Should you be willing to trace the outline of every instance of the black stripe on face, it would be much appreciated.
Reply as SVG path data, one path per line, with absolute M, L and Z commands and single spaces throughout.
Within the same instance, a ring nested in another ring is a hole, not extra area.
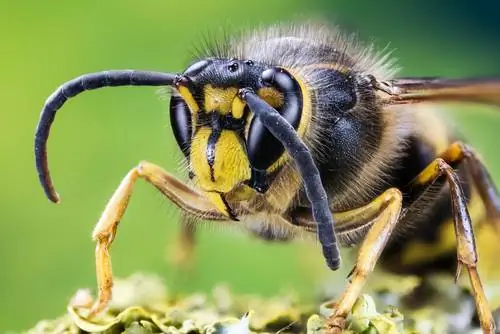
M 226 199 L 224 194 L 220 194 L 222 200 L 231 219 L 235 221 L 239 221 L 233 211 L 229 205 L 229 204 Z
M 221 135 L 222 129 L 218 120 L 218 116 L 214 111 L 212 114 L 212 131 L 208 139 L 206 150 L 207 163 L 208 163 L 210 170 L 210 177 L 212 182 L 215 182 L 214 168 L 215 160 L 215 155 L 216 145 Z

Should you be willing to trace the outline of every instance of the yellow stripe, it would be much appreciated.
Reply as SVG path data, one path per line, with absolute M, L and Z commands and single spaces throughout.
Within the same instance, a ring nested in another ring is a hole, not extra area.
M 452 252 L 456 249 L 456 239 L 453 218 L 450 218 L 440 226 L 437 241 L 431 244 L 413 241 L 409 241 L 402 253 L 402 265 L 413 265 L 426 262 L 441 255 Z M 474 228 L 477 227 L 480 222 L 484 220 L 486 212 L 480 196 L 474 188 L 471 194 L 471 199 L 468 208 L 469 208 L 469 212 Z
M 177 89 L 184 100 L 193 113 L 195 113 L 199 111 L 199 107 L 193 96 L 187 87 L 183 86 L 178 86 Z
M 236 87 L 220 88 L 213 87 L 211 84 L 206 84 L 203 89 L 204 95 L 204 106 L 205 112 L 210 112 L 215 111 L 222 115 L 226 115 L 230 113 L 233 102 L 237 95 L 238 90 Z
M 299 137 L 304 138 L 305 135 L 311 121 L 312 113 L 312 107 L 310 91 L 304 81 L 300 77 L 299 75 L 292 70 L 287 68 L 283 68 L 291 74 L 298 83 L 302 93 L 302 109 L 301 116 L 299 124 L 297 131 Z M 285 153 L 274 163 L 268 168 L 267 172 L 273 172 L 281 166 L 287 161 L 288 157 Z

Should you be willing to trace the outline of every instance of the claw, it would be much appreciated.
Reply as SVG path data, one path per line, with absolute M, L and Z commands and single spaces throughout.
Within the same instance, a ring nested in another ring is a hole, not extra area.
M 94 317 L 100 313 L 106 308 L 107 304 L 108 303 L 101 300 L 99 300 L 95 302 L 90 309 L 88 314 L 87 317 L 89 319 Z
M 459 261 L 458 260 L 457 267 L 455 275 L 455 284 L 457 284 L 458 280 L 459 280 L 462 269 L 463 264 Z
M 346 326 L 346 318 L 342 316 L 333 315 L 328 321 L 326 325 L 325 332 L 325 333 L 330 334 L 341 334 L 345 328 Z

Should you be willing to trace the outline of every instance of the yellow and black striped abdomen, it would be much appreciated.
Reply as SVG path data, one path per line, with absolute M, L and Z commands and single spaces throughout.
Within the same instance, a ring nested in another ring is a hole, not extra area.
M 382 254 L 381 263 L 384 267 L 398 273 L 406 273 L 423 274 L 429 272 L 456 269 L 456 248 L 450 192 L 445 178 L 438 179 L 426 193 L 409 206 L 409 198 L 415 196 L 415 191 L 409 184 L 430 164 L 454 142 L 461 139 L 456 134 L 452 132 L 443 119 L 436 115 L 436 111 L 420 107 L 413 111 L 414 122 L 413 126 L 414 132 L 409 138 L 402 158 L 390 172 L 390 182 L 392 186 L 402 190 L 404 198 L 403 208 L 404 214 L 392 242 Z M 481 205 L 477 194 L 472 187 L 465 167 L 463 163 L 453 167 L 458 173 L 462 187 L 469 203 L 476 203 Z M 473 224 L 483 219 L 484 212 L 471 212 Z
M 422 198 L 411 206 L 405 205 L 412 192 L 408 185 L 427 166 L 457 141 L 462 139 L 452 133 L 443 121 L 434 116 L 427 109 L 426 113 L 416 114 L 418 130 L 408 143 L 405 156 L 398 166 L 392 170 L 392 181 L 394 186 L 402 189 L 405 199 L 404 208 L 405 212 L 396 235 L 390 245 L 385 249 L 380 262 L 381 267 L 394 273 L 424 275 L 437 272 L 447 272 L 454 275 L 457 268 L 457 247 L 449 187 L 445 177 L 438 180 Z M 498 240 L 498 232 L 495 227 L 497 223 L 488 218 L 486 208 L 470 173 L 471 169 L 466 167 L 465 162 L 461 159 L 459 163 L 451 164 L 458 174 L 461 186 L 467 199 L 467 205 L 474 229 L 479 259 L 478 264 L 479 271 L 487 288 L 489 280 L 498 280 L 500 276 L 496 258 L 500 252 L 500 246 Z M 500 294 L 490 291 L 489 300 L 493 307 L 500 307 Z M 461 283 L 468 287 L 467 277 L 462 277 Z

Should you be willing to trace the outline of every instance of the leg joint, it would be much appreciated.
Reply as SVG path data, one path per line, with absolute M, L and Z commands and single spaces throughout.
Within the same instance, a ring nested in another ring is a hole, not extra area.
M 386 190 L 384 199 L 386 202 L 390 202 L 397 201 L 402 202 L 403 196 L 401 190 L 400 190 L 397 188 L 390 188 Z
M 446 162 L 443 158 L 438 158 L 435 160 L 436 166 L 437 171 L 442 172 L 448 171 L 454 169 L 448 164 L 450 163 Z
M 145 168 L 146 170 L 149 164 L 150 166 L 150 163 L 146 161 L 140 161 L 134 169 L 136 170 L 139 175 L 143 176 L 144 174 Z
M 460 161 L 467 155 L 466 152 L 471 152 L 468 148 L 464 143 L 460 141 L 456 141 L 451 144 L 441 156 L 444 160 L 451 164 Z

